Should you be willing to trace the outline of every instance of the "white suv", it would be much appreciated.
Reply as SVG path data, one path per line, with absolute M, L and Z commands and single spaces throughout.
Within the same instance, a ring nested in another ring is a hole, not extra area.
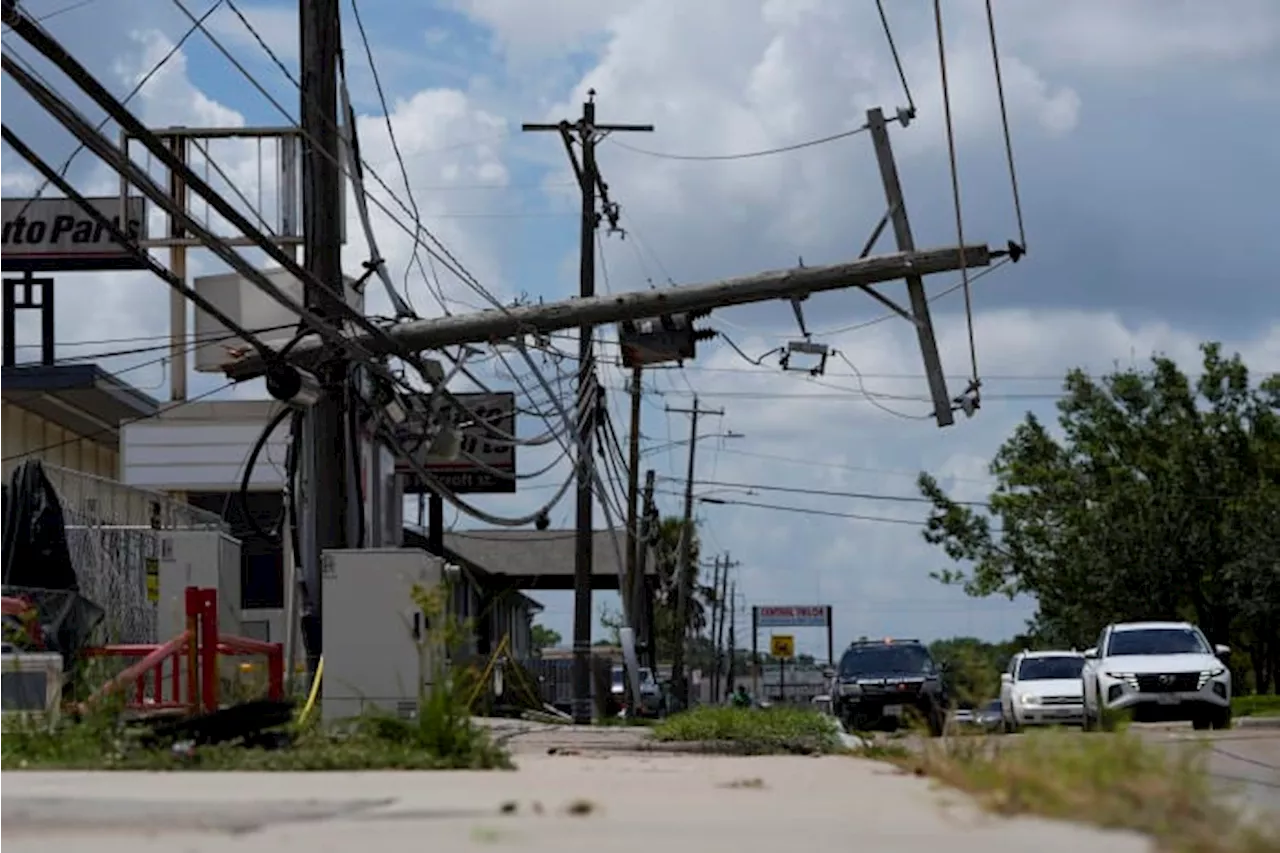
M 1211 646 L 1199 628 L 1187 622 L 1141 622 L 1108 625 L 1102 632 L 1096 648 L 1085 650 L 1086 663 L 1082 674 L 1084 693 L 1084 729 L 1096 729 L 1104 722 L 1104 711 L 1129 710 L 1136 721 L 1191 721 L 1197 730 L 1230 728 L 1232 687 L 1230 671 L 1221 659 L 1230 653 L 1228 646 Z
M 1014 656 L 1007 671 L 1003 673 L 1000 700 L 1004 730 L 1011 733 L 1026 725 L 1061 724 L 1080 724 L 1083 718 L 1082 671 L 1085 660 L 1081 653 L 1074 651 L 1023 651 Z

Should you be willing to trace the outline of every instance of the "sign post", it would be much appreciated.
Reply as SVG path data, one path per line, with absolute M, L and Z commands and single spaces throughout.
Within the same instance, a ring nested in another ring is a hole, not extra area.
M 752 689 L 758 693 L 760 689 L 758 639 L 760 628 L 825 628 L 827 633 L 827 648 L 829 661 L 834 666 L 833 608 L 828 605 L 757 605 L 752 607 L 752 655 L 755 676 Z M 794 635 L 774 635 L 773 640 L 784 639 L 792 643 L 788 658 L 794 658 Z M 773 651 L 774 658 L 779 656 Z
M 779 661 L 779 691 L 780 701 L 785 703 L 786 699 L 785 688 L 785 669 L 786 661 L 793 659 L 795 655 L 795 640 L 794 635 L 787 635 L 773 634 L 770 639 L 770 655 Z

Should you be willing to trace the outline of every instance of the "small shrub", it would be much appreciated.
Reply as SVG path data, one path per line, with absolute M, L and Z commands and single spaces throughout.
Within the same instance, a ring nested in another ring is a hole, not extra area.
M 655 740 L 670 742 L 694 742 L 712 744 L 732 744 L 733 751 L 755 754 L 833 752 L 839 751 L 842 747 L 837 726 L 831 718 L 813 710 L 785 708 L 751 709 L 716 706 L 704 706 L 676 714 L 656 724 L 652 729 Z

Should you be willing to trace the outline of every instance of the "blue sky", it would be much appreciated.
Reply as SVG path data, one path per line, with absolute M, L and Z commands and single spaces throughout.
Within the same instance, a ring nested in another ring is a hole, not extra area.
M 809 327 L 858 366 L 864 385 L 841 360 L 820 381 L 750 363 L 721 342 L 706 344 L 695 363 L 649 375 L 642 433 L 651 447 L 686 436 L 688 422 L 664 407 L 689 405 L 694 392 L 727 415 L 706 429 L 744 432 L 742 439 L 701 443 L 698 479 L 899 496 L 912 496 L 914 472 L 928 467 L 962 498 L 981 498 L 989 487 L 985 461 L 1027 409 L 1049 417 L 1064 370 L 1077 365 L 1098 373 L 1163 352 L 1193 364 L 1197 342 L 1213 337 L 1242 352 L 1256 372 L 1280 370 L 1280 244 L 1276 240 L 1280 113 L 1280 6 L 1266 0 L 1203 2 L 996 2 L 1008 109 L 1030 249 L 1027 259 L 989 275 L 973 287 L 977 351 L 988 399 L 978 416 L 946 430 L 902 417 L 927 411 L 919 353 L 906 323 L 885 320 L 877 304 L 854 291 L 816 296 L 804 306 Z M 665 0 L 458 1 L 418 4 L 361 0 L 359 5 L 423 222 L 499 297 L 564 298 L 577 286 L 575 201 L 563 149 L 550 134 L 519 134 L 519 122 L 575 117 L 586 88 L 598 89 L 601 121 L 654 122 L 657 132 L 619 141 L 651 152 L 713 156 L 776 147 L 858 126 L 869 106 L 894 110 L 905 101 L 871 0 L 710 0 L 697 6 Z M 600 160 L 629 236 L 604 238 L 600 290 L 641 288 L 853 257 L 884 209 L 869 140 L 863 135 L 790 154 L 720 162 L 672 160 L 602 143 Z M 840 635 L 1008 636 L 1030 612 L 1027 602 L 974 601 L 929 579 L 945 558 L 918 539 L 923 508 L 898 502 L 757 492 L 718 492 L 717 497 L 900 519 L 900 524 L 700 503 L 707 550 L 732 552 L 743 603 L 832 603 Z M 1017 236 L 982 3 L 960 0 L 946 5 L 948 60 L 966 238 L 1000 244 Z M 920 117 L 909 128 L 892 130 L 918 245 L 946 245 L 955 233 L 931 3 L 898 0 L 889 13 Z M 149 124 L 279 123 L 283 119 L 205 36 L 197 32 L 131 104 Z M 48 19 L 46 27 L 121 95 L 190 24 L 172 0 L 152 3 L 141 21 L 124 0 L 97 0 Z M 92 311 L 63 296 L 59 338 L 69 343 L 165 333 L 163 285 L 140 275 L 76 276 L 74 286 L 96 295 Z M 350 2 L 343 2 L 345 58 L 365 156 L 399 196 L 405 195 Z M 225 3 L 207 21 L 211 32 L 277 100 L 296 111 L 297 91 Z M 719 311 L 710 322 L 753 357 L 796 335 L 785 303 Z M 75 145 L 5 79 L 5 123 L 59 162 Z M 970 366 L 962 301 L 956 293 L 935 302 L 934 315 L 953 394 L 962 389 Z M 294 5 L 235 2 L 289 70 L 298 63 Z M 522 513 L 555 489 L 563 466 L 516 495 L 486 500 L 494 512 Z M 380 246 L 400 282 L 412 243 L 383 214 L 375 214 Z M 133 355 L 109 362 L 140 386 L 163 388 L 164 373 Z M 82 156 L 71 173 L 80 187 L 103 193 L 114 186 L 100 165 Z M 646 453 L 660 475 L 682 477 L 685 447 Z M 257 172 L 254 153 L 230 146 L 214 156 L 228 171 Z M 4 194 L 30 192 L 23 166 L 5 151 Z M 568 597 L 547 594 L 547 623 L 568 635 Z M 420 277 L 409 278 L 409 294 L 424 316 L 442 311 Z M 485 302 L 460 282 L 444 281 L 451 311 Z M 356 269 L 368 250 L 351 220 L 345 263 Z M 33 0 L 25 6 L 36 17 L 71 5 L 70 0 Z M 664 510 L 678 511 L 675 482 L 659 481 Z M 613 417 L 625 428 L 625 400 L 613 391 Z M 220 271 L 208 257 L 195 256 L 194 274 Z M 8 35 L 4 49 L 31 59 L 32 51 Z M 606 364 L 605 384 L 622 389 L 622 372 Z M 114 348 L 85 344 L 62 349 L 75 356 Z M 568 501 L 551 512 L 557 526 L 572 518 Z M 822 647 L 818 633 L 800 638 L 803 651 Z M 200 376 L 192 390 L 215 386 L 217 377 Z M 211 3 L 181 0 L 197 16 Z

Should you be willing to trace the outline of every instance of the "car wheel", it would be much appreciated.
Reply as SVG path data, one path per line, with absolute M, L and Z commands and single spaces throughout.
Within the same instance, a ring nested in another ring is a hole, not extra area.
M 1230 707 L 1225 707 L 1214 713 L 1212 719 L 1212 728 L 1219 730 L 1230 729 L 1232 724 L 1232 715 Z
M 1192 719 L 1192 725 L 1194 730 L 1198 731 L 1202 731 L 1210 729 L 1212 725 L 1212 721 L 1209 714 L 1204 712 L 1197 712 Z
M 1011 721 L 1006 719 L 1004 722 L 1003 729 L 1005 734 L 1016 734 L 1020 731 L 1020 727 L 1016 721 L 1017 720 Z

